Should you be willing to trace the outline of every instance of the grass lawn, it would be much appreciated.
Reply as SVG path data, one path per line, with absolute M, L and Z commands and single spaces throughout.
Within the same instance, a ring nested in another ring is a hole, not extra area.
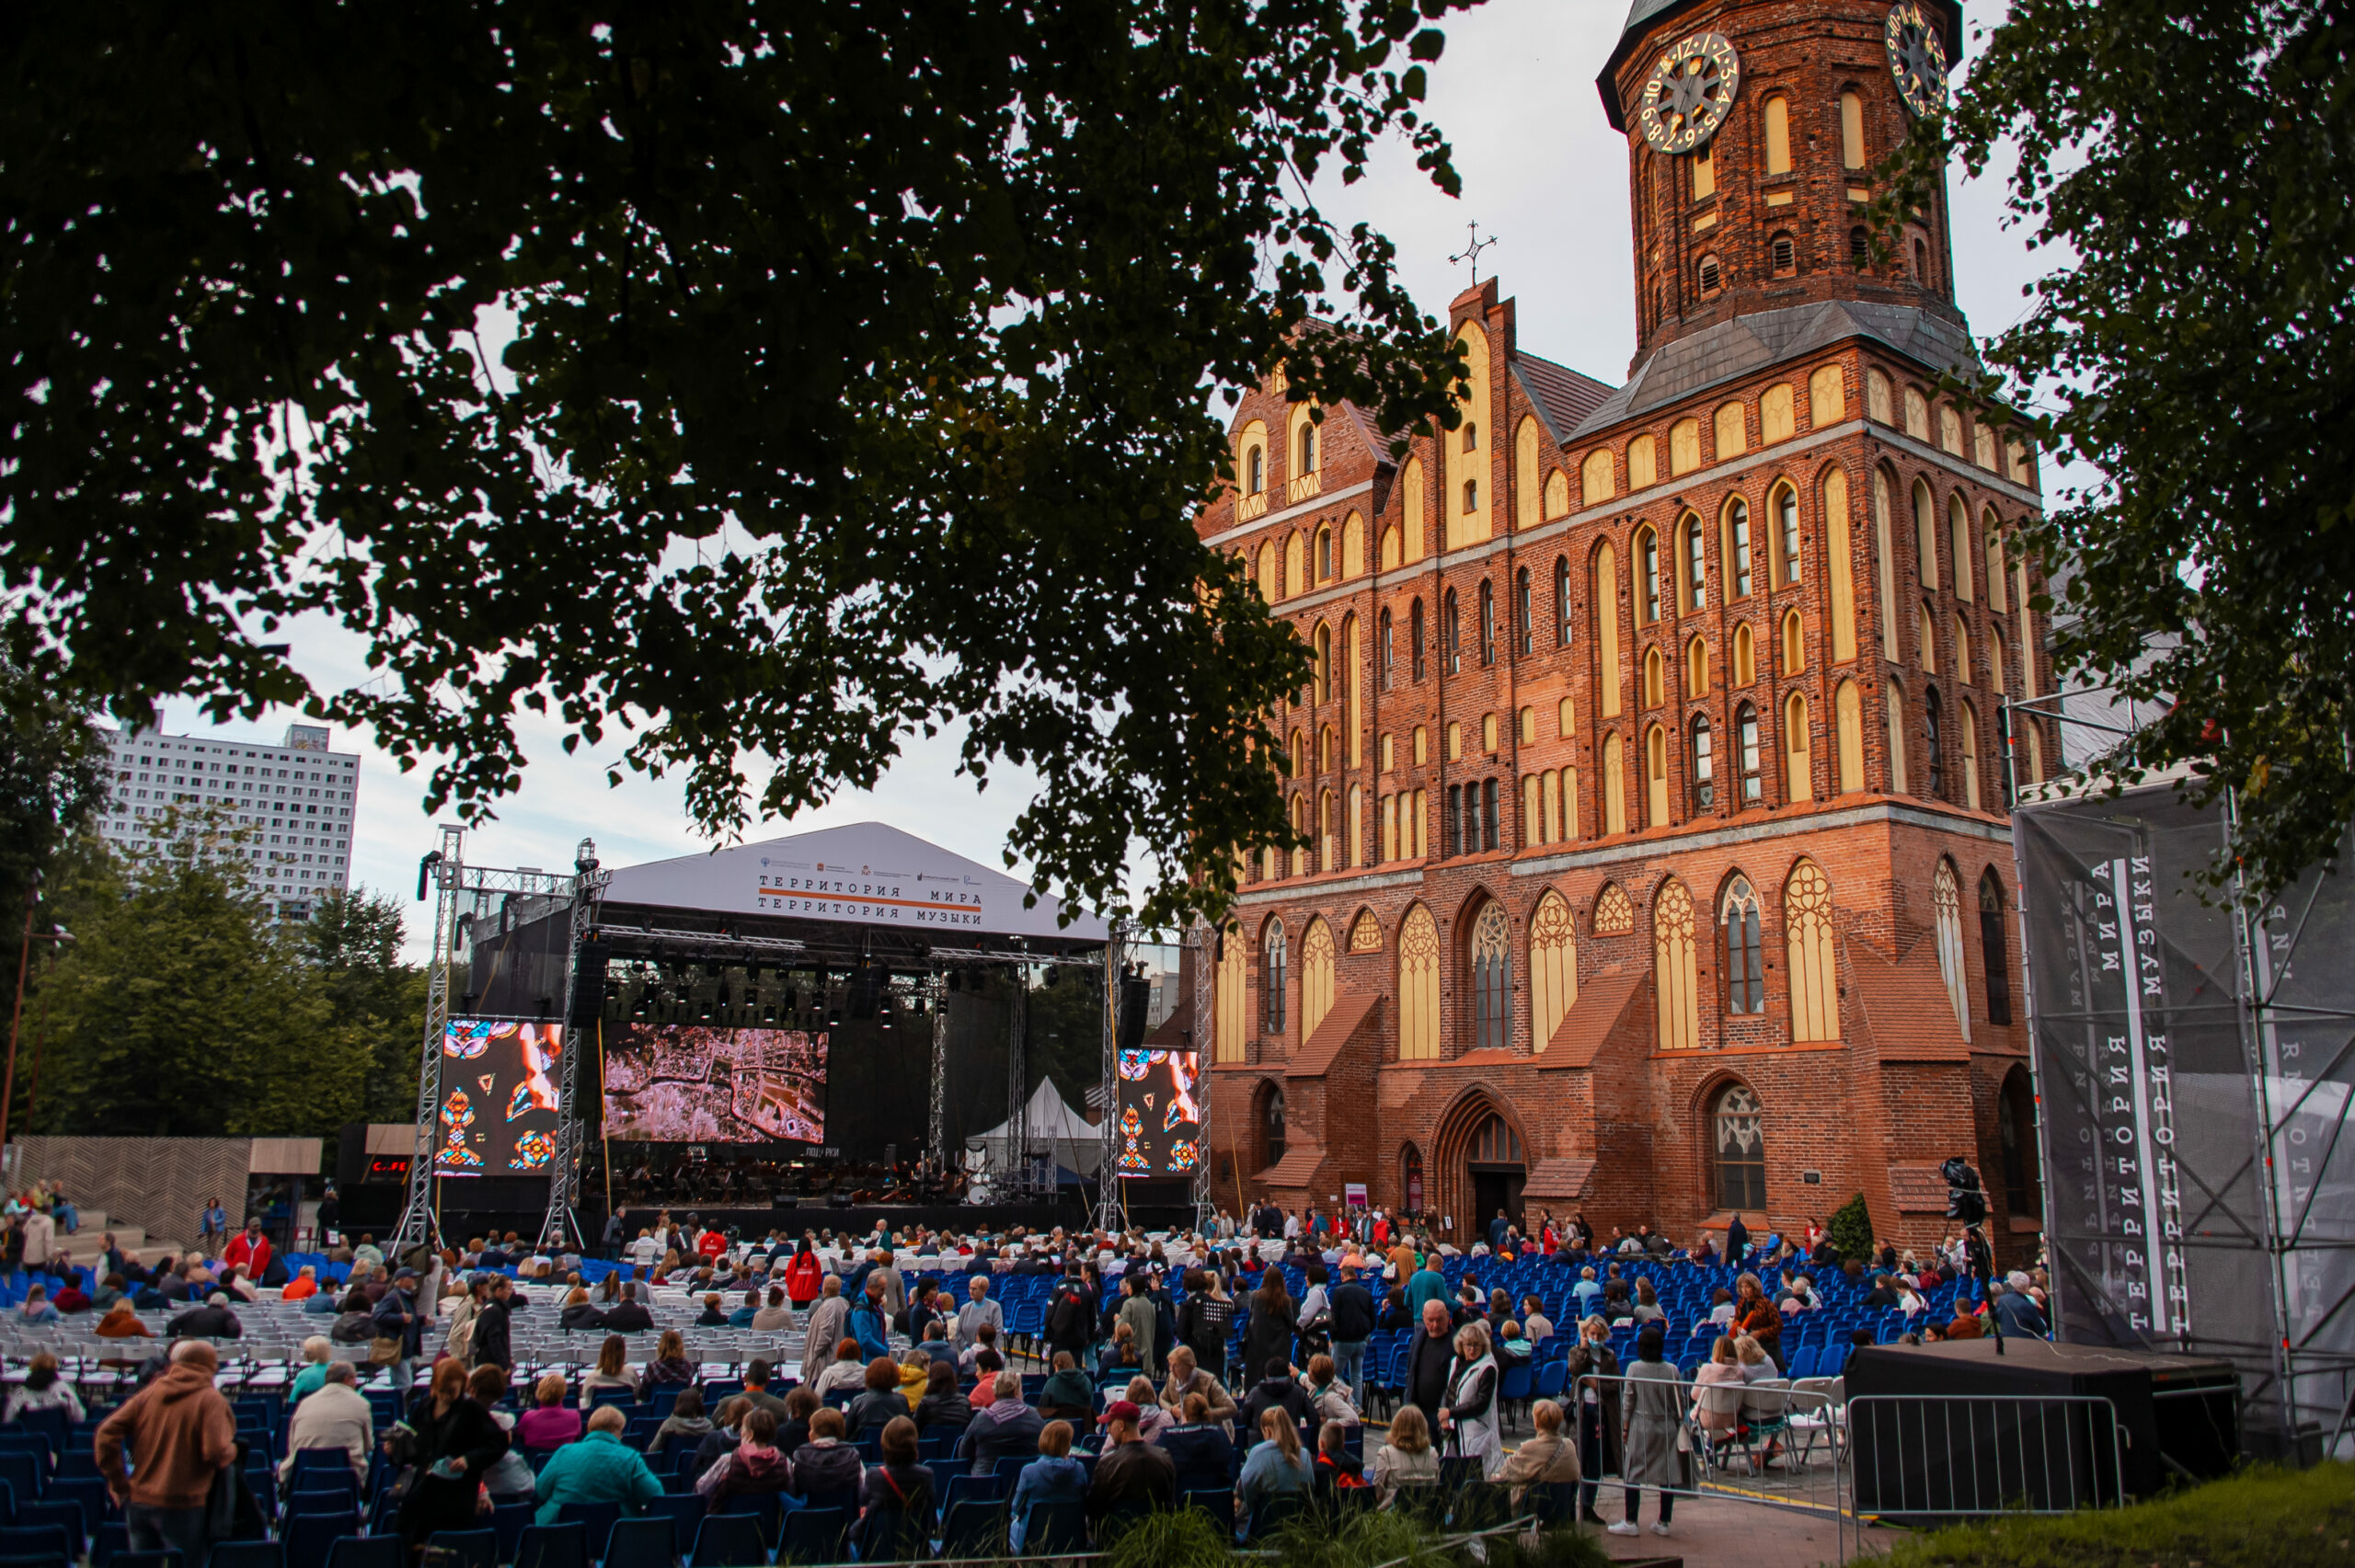
M 1937 1568 L 1964 1564 L 1990 1568 L 2355 1568 L 2355 1465 L 2333 1462 L 2304 1471 L 2263 1468 L 2125 1508 L 2048 1517 L 2021 1516 L 1984 1524 L 1950 1527 L 1899 1544 L 1884 1559 L 1890 1568 Z

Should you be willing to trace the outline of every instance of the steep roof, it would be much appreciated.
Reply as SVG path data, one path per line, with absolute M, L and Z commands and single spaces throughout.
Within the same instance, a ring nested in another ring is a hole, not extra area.
M 1715 386 L 1739 380 L 1785 360 L 1824 349 L 1855 337 L 1871 338 L 1935 371 L 1974 371 L 1978 360 L 1967 326 L 1917 307 L 1834 300 L 1743 315 L 1712 326 L 1662 346 L 1637 366 L 1627 383 L 1594 405 L 1568 439 L 1577 439 Z
M 1962 1035 L 1937 962 L 1935 935 L 1924 934 L 1896 964 L 1888 963 L 1863 943 L 1849 941 L 1844 949 L 1857 1006 L 1866 1020 L 1874 1049 L 1880 1059 L 1969 1061 L 1970 1048 Z
M 1557 446 L 1614 393 L 1611 385 L 1559 364 L 1525 352 L 1516 352 L 1512 368 Z

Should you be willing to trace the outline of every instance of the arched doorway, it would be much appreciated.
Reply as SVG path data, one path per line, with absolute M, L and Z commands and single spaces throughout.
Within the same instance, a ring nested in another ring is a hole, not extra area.
M 1409 1144 L 1403 1150 L 1401 1161 L 1402 1192 L 1402 1210 L 1407 1215 L 1420 1216 L 1426 1205 L 1425 1173 L 1422 1155 L 1416 1146 Z
M 1501 1116 L 1491 1112 L 1473 1131 L 1467 1149 L 1466 1167 L 1470 1181 L 1472 1221 L 1465 1233 L 1474 1238 L 1484 1237 L 1492 1219 L 1500 1210 L 1516 1227 L 1522 1223 L 1522 1194 L 1528 1174 L 1521 1137 Z

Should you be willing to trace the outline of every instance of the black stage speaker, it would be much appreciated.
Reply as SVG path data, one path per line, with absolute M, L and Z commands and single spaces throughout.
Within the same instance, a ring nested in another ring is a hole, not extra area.
M 2171 1475 L 2204 1480 L 2228 1472 L 2237 1448 L 2239 1384 L 2228 1361 L 2013 1338 L 1999 1356 L 1993 1339 L 1859 1348 L 1844 1369 L 1857 1509 L 1899 1518 L 1958 1513 L 1995 1513 L 2021 1502 L 2039 1508 L 2063 1508 L 2154 1495 Z M 2114 1412 L 2119 1438 L 2112 1444 L 2108 1413 L 2087 1398 L 2107 1400 Z M 1987 1402 L 1938 1396 L 1999 1396 Z
M 1119 991 L 1120 1004 L 1118 1044 L 1120 1050 L 1135 1050 L 1143 1047 L 1151 1004 L 1152 983 L 1143 976 L 1121 976 Z

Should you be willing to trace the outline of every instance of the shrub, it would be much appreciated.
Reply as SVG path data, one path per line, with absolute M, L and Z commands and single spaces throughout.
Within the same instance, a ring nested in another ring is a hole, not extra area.
M 1875 1231 L 1864 1195 L 1859 1191 L 1832 1216 L 1827 1228 L 1828 1238 L 1844 1261 L 1851 1258 L 1870 1260 L 1875 1238 Z

